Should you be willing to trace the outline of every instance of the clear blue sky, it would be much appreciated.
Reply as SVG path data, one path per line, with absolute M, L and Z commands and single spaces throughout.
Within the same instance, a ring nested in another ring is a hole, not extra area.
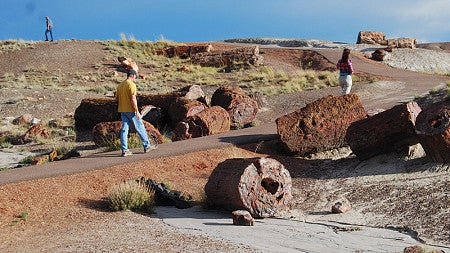
M 55 39 L 108 40 L 120 40 L 120 34 L 143 41 L 156 41 L 162 38 L 178 42 L 206 42 L 233 38 L 266 37 L 309 39 L 318 39 L 351 43 L 355 43 L 359 31 L 368 30 L 384 32 L 388 38 L 407 37 L 416 38 L 421 42 L 450 42 L 450 0 L 349 0 L 345 1 L 313 0 L 227 0 L 216 1 L 208 0 L 134 0 L 2 0 L 0 11 L 0 40 L 16 39 L 31 40 L 44 40 L 45 16 L 49 16 L 54 24 L 53 34 Z

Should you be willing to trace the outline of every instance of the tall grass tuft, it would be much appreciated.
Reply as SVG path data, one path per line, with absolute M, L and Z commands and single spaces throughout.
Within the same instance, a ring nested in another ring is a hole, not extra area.
M 128 180 L 112 187 L 108 194 L 108 200 L 111 207 L 114 211 L 118 211 L 127 210 L 143 212 L 148 213 L 152 213 L 154 205 L 154 197 L 155 195 L 154 190 L 148 188 L 146 184 L 137 180 Z

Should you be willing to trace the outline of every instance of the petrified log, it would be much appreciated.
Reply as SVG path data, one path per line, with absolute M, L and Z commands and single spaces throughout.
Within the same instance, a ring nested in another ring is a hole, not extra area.
M 352 123 L 348 129 L 346 139 L 353 153 L 357 156 L 359 160 L 365 160 L 374 156 L 384 153 L 392 152 L 398 149 L 405 148 L 411 145 L 417 144 L 418 140 L 416 135 L 414 126 L 417 115 L 422 111 L 416 102 L 411 102 L 395 106 L 390 109 L 365 119 L 358 121 Z
M 329 96 L 318 100 L 305 106 L 299 110 L 283 116 L 276 119 L 277 131 L 284 149 L 289 153 L 295 153 L 301 155 L 306 155 L 345 146 L 346 144 L 345 138 L 348 126 L 353 122 L 367 117 L 365 111 L 359 98 L 356 94 L 348 94 L 341 96 Z
M 168 113 L 171 120 L 172 126 L 176 126 L 179 122 L 189 117 L 193 116 L 202 111 L 206 109 L 207 107 L 205 104 L 196 100 L 187 99 L 183 98 L 178 98 L 169 106 Z
M 117 107 L 118 106 L 116 100 L 113 98 L 87 98 L 82 100 L 80 104 L 76 109 L 74 115 L 75 122 L 75 126 L 77 130 L 91 130 L 97 123 L 104 122 L 115 121 L 120 120 L 120 115 L 118 114 Z
M 425 109 L 417 116 L 415 128 L 421 144 L 424 149 L 427 156 L 433 161 L 449 163 L 450 161 L 450 105 L 440 104 Z
M 139 72 L 139 70 L 138 66 L 136 62 L 130 58 L 122 56 L 120 56 L 119 55 L 118 60 L 126 69 L 132 69 L 136 71 L 137 72 Z
M 417 40 L 418 39 L 410 38 L 397 38 L 393 39 L 388 39 L 388 45 L 395 48 L 409 48 L 413 49 L 416 48 Z
M 221 51 L 217 51 L 205 53 L 199 53 L 191 56 L 191 62 L 202 66 L 219 67 L 231 66 L 236 63 L 242 62 L 247 63 L 252 65 L 256 65 L 261 64 L 262 60 L 262 56 L 259 55 L 259 46 L 254 46 L 252 47 L 242 47 L 234 49 Z
M 193 45 L 189 46 L 185 45 L 175 46 L 165 48 L 156 52 L 159 55 L 164 55 L 170 58 L 177 56 L 178 57 L 182 59 L 185 59 L 190 57 L 195 54 L 205 52 L 209 52 L 213 49 L 211 44 L 199 44 L 197 45 Z
M 207 108 L 193 116 L 191 116 L 182 121 L 178 123 L 173 132 L 174 134 L 172 140 L 176 141 L 205 136 L 216 134 L 228 131 L 230 130 L 230 118 L 228 112 L 220 106 L 212 106 L 214 107 Z
M 357 44 L 375 44 L 386 45 L 387 43 L 386 37 L 384 33 L 383 32 L 369 31 L 360 31 L 358 35 L 357 42 Z
M 211 174 L 205 188 L 205 192 L 209 201 L 214 206 L 230 210 L 247 210 L 255 218 L 263 218 L 277 216 L 282 211 L 287 210 L 290 206 L 293 198 L 291 192 L 291 178 L 289 172 L 279 161 L 269 158 L 239 158 L 234 159 L 229 159 L 219 164 Z
M 255 118 L 257 114 L 258 110 L 258 105 L 256 100 L 245 94 L 245 93 L 240 87 L 236 86 L 223 85 L 213 93 L 211 100 L 211 106 L 220 106 L 226 110 L 230 116 L 231 124 L 230 122 L 231 127 L 242 127 L 252 122 Z
M 120 139 L 120 133 L 122 125 L 122 121 L 116 121 L 114 122 L 102 122 L 95 125 L 92 131 L 93 140 L 96 145 L 101 147 L 103 146 L 107 146 L 111 143 L 116 141 Z M 163 142 L 162 137 L 158 129 L 157 129 L 151 124 L 145 121 L 143 121 L 151 145 L 160 144 Z M 131 124 L 129 133 L 136 133 L 135 127 Z

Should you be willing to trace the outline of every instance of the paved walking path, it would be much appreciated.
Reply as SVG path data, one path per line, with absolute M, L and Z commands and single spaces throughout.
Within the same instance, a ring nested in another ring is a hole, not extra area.
M 162 157 L 179 155 L 197 151 L 256 142 L 277 138 L 276 123 L 271 123 L 265 125 L 227 132 L 222 134 L 169 143 L 160 145 L 158 149 L 145 154 L 140 150 L 131 150 L 136 154 L 127 158 L 120 157 L 120 151 L 96 154 L 86 157 L 76 158 L 39 165 L 0 171 L 0 185 L 4 184 L 49 177 L 53 177 L 114 166 L 140 160 Z M 423 94 L 440 87 L 445 87 L 445 83 L 450 80 L 448 77 L 425 74 L 392 68 L 380 63 L 370 62 L 366 59 L 355 57 L 352 60 L 358 71 L 383 76 L 391 77 L 393 81 L 383 81 L 365 85 L 356 85 L 353 91 L 360 96 L 366 110 L 388 109 L 399 103 L 412 100 L 415 96 Z M 337 62 L 341 54 L 341 49 L 314 49 L 332 62 Z M 367 88 L 372 90 L 369 92 L 364 92 Z

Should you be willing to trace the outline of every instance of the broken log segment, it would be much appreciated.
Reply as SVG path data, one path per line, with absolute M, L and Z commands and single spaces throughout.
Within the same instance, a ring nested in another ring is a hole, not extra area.
M 390 109 L 372 116 L 352 123 L 349 127 L 347 133 L 346 140 L 353 152 L 359 160 L 365 160 L 380 154 L 387 153 L 402 149 L 405 150 L 410 146 L 418 143 L 418 139 L 415 133 L 415 123 L 417 115 L 422 111 L 416 102 L 408 103 L 397 105 Z
M 191 63 L 196 64 L 203 66 L 216 67 L 220 67 L 231 66 L 236 63 L 242 62 L 250 64 L 255 65 L 261 64 L 262 60 L 262 56 L 259 55 L 259 46 L 254 46 L 250 47 L 242 47 L 229 50 L 208 52 L 204 53 L 198 53 L 191 56 Z
M 219 164 L 211 174 L 205 188 L 205 192 L 209 201 L 213 206 L 223 208 L 230 211 L 237 210 L 247 210 L 255 218 L 262 218 L 273 217 L 290 208 L 293 199 L 291 191 L 292 184 L 289 172 L 279 161 L 271 158 L 242 158 L 238 159 L 229 159 Z
M 93 140 L 96 145 L 100 147 L 107 146 L 116 141 L 120 139 L 120 134 L 122 125 L 122 121 L 116 121 L 114 122 L 102 122 L 95 125 L 92 131 Z M 152 145 L 162 144 L 163 142 L 162 136 L 158 129 L 151 124 L 145 121 L 143 121 L 151 146 Z M 136 133 L 136 131 L 133 124 L 131 124 L 129 133 Z
M 97 123 L 104 122 L 116 121 L 120 120 L 120 116 L 117 110 L 118 106 L 117 101 L 113 98 L 87 98 L 82 100 L 80 104 L 76 109 L 74 114 L 75 126 L 77 130 L 91 130 Z
M 432 106 L 424 110 L 417 116 L 415 128 L 420 142 L 426 154 L 432 161 L 450 163 L 450 105 L 439 104 L 438 105 Z
M 256 100 L 245 94 L 242 88 L 237 86 L 223 85 L 216 90 L 213 94 L 211 100 L 211 106 L 220 106 L 226 110 L 230 116 L 230 123 L 231 127 L 243 127 L 248 124 L 252 123 L 256 116 L 258 112 L 258 105 Z
M 230 118 L 228 112 L 220 106 L 212 106 L 214 107 L 207 108 L 193 116 L 189 117 L 182 121 L 178 123 L 173 132 L 174 134 L 172 140 L 176 141 L 205 136 L 226 132 L 230 130 Z
M 362 119 L 366 117 L 366 113 L 359 98 L 355 93 L 341 96 L 329 96 L 318 100 L 305 106 L 301 109 L 280 117 L 276 119 L 277 130 L 282 146 L 287 153 L 302 155 L 306 155 L 342 147 L 347 145 L 345 138 L 348 126 L 355 121 Z
M 207 108 L 207 105 L 203 103 L 196 100 L 194 100 L 183 98 L 177 98 L 169 107 L 168 112 L 169 118 L 170 116 L 172 126 L 176 126 L 179 122 L 189 117 L 193 116 Z

